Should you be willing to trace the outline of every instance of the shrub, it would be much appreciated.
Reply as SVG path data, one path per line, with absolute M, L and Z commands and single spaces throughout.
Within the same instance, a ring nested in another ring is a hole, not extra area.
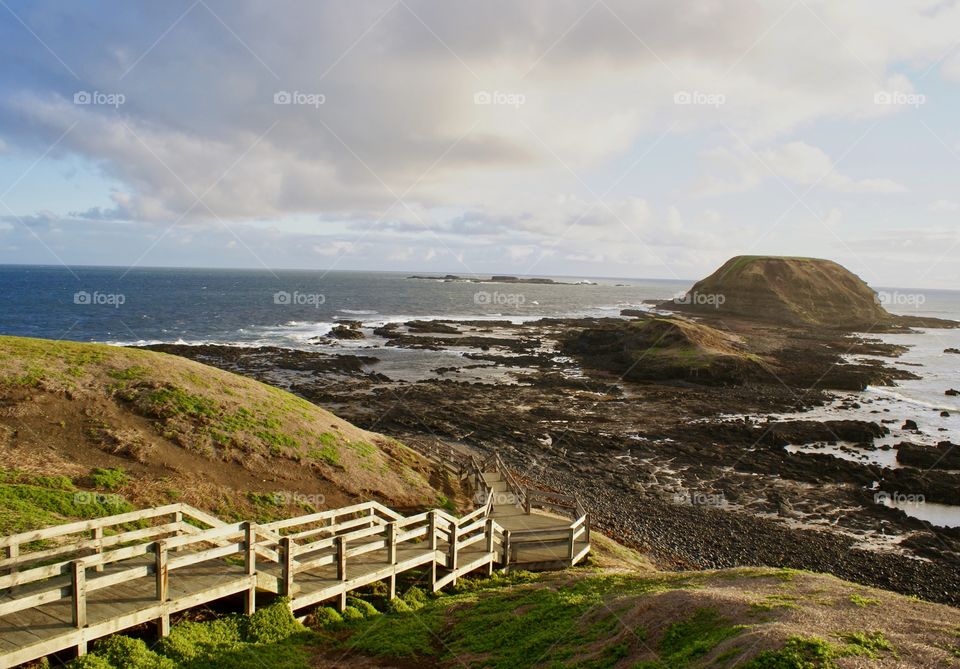
M 67 664 L 67 669 L 116 669 L 107 660 L 96 655 L 88 654 L 77 658 Z
M 308 626 L 314 629 L 319 629 L 327 627 L 332 627 L 343 623 L 343 617 L 334 608 L 327 606 L 316 608 L 308 617 L 307 622 Z
M 387 603 L 387 612 L 393 614 L 409 613 L 413 611 L 409 604 L 402 599 L 398 598 L 394 598 Z
M 426 593 L 418 587 L 414 586 L 407 590 L 402 599 L 413 611 L 421 608 L 427 603 L 428 599 Z
M 281 598 L 269 606 L 255 612 L 248 618 L 244 637 L 246 641 L 254 643 L 277 643 L 305 630 L 304 626 L 295 620 L 289 607 L 288 600 Z
M 170 659 L 159 655 L 148 648 L 143 640 L 128 637 L 116 634 L 97 643 L 95 651 L 96 655 L 102 657 L 109 665 L 119 669 L 175 669 L 175 663 Z
M 174 626 L 169 636 L 161 641 L 159 650 L 162 654 L 175 660 L 179 665 L 202 658 L 211 658 L 227 650 L 238 648 L 242 641 L 241 620 L 234 616 L 201 623 L 186 621 Z
M 347 597 L 347 605 L 356 609 L 362 613 L 364 617 L 371 617 L 379 615 L 379 611 L 368 601 L 354 597 Z
M 346 622 L 354 622 L 362 620 L 365 618 L 364 613 L 359 609 L 352 606 L 346 606 L 341 613 L 342 619 Z
M 128 478 L 123 469 L 119 468 L 114 469 L 102 468 L 94 468 L 91 473 L 90 477 L 95 487 L 113 491 L 120 488 L 128 482 Z

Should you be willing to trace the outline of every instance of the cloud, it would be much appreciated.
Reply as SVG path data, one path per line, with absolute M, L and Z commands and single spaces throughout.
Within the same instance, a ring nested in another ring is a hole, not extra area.
M 56 209 L 44 231 L 84 247 L 78 228 L 99 242 L 116 233 L 116 243 L 86 252 L 115 264 L 134 261 L 165 231 L 181 248 L 194 243 L 199 264 L 208 238 L 211 263 L 226 248 L 233 263 L 341 262 L 451 263 L 536 262 L 544 249 L 602 271 L 606 262 L 669 274 L 720 260 L 769 222 L 753 200 L 739 210 L 699 211 L 680 196 L 692 181 L 695 194 L 750 193 L 782 181 L 801 190 L 815 186 L 833 196 L 904 194 L 906 186 L 884 174 L 901 174 L 880 163 L 870 175 L 824 151 L 833 130 L 910 119 L 910 105 L 876 104 L 877 92 L 923 93 L 923 69 L 933 67 L 928 83 L 960 76 L 960 56 L 952 52 L 960 22 L 958 3 L 792 0 L 678 3 L 670 1 L 493 0 L 483 3 L 293 0 L 280 9 L 254 0 L 128 4 L 9 0 L 10 7 L 68 65 L 66 69 L 18 21 L 0 23 L 0 153 L 59 160 L 92 172 L 105 186 L 87 202 L 58 208 L 37 195 L 20 199 L 19 214 Z M 79 90 L 123 94 L 123 105 L 74 104 Z M 676 104 L 681 90 L 722 97 L 722 104 Z M 478 90 L 506 95 L 475 104 Z M 291 94 L 286 104 L 274 103 L 281 91 Z M 821 211 L 841 210 L 832 200 Z
M 929 211 L 936 213 L 954 213 L 960 210 L 960 203 L 951 200 L 939 199 L 929 206 Z
M 693 190 L 696 195 L 715 195 L 727 193 L 744 192 L 757 188 L 767 179 L 777 179 L 808 187 L 819 186 L 841 193 L 867 193 L 882 194 L 901 193 L 907 191 L 904 186 L 890 179 L 880 178 L 855 179 L 837 171 L 837 166 L 827 153 L 819 148 L 800 141 L 795 141 L 770 148 L 757 150 L 741 145 L 730 148 L 717 148 L 704 153 L 703 157 L 715 172 L 722 172 L 724 176 L 709 175 L 701 177 L 694 186 Z

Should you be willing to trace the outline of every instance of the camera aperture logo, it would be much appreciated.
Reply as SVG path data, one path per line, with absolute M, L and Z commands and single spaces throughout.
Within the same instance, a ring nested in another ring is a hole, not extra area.
M 916 293 L 902 293 L 898 291 L 878 291 L 875 298 L 876 302 L 880 305 L 886 307 L 909 307 L 918 308 L 927 302 L 924 294 Z
M 272 494 L 272 501 L 276 506 L 294 505 L 306 508 L 320 508 L 324 506 L 326 502 L 326 497 L 322 494 L 310 494 L 293 491 L 277 491 Z
M 724 294 L 702 293 L 693 291 L 676 293 L 672 301 L 677 304 L 700 306 L 710 306 L 718 310 L 726 301 L 726 298 Z
M 896 491 L 895 492 L 877 491 L 874 496 L 875 503 L 885 506 L 891 507 L 910 506 L 920 506 L 926 503 L 924 494 L 909 494 Z
M 289 291 L 279 291 L 273 294 L 273 303 L 278 305 L 293 306 L 310 306 L 317 308 L 325 303 L 326 300 L 325 295 L 317 293 L 303 293 L 299 291 L 287 292 Z
M 520 308 L 526 301 L 525 295 L 518 293 L 503 293 L 496 291 L 480 291 L 474 294 L 474 303 L 478 305 L 487 305 Z
M 474 104 L 484 106 L 488 105 L 511 106 L 516 109 L 525 104 L 526 98 L 524 94 L 499 91 L 488 91 L 484 90 L 475 92 L 473 96 Z
M 91 292 L 83 291 L 79 291 L 73 294 L 73 303 L 79 305 L 110 306 L 118 308 L 125 303 L 126 299 L 125 295 L 121 293 L 102 293 L 98 291 Z
M 125 103 L 125 95 L 121 93 L 109 93 L 98 91 L 76 91 L 73 97 L 74 104 L 79 105 L 111 106 L 117 108 Z
M 317 93 L 309 93 L 294 90 L 293 92 L 285 91 L 277 91 L 273 97 L 274 104 L 279 105 L 289 105 L 312 106 L 316 109 L 325 104 L 326 100 L 325 94 Z
M 673 496 L 673 502 L 677 504 L 697 506 L 724 507 L 725 503 L 725 496 L 721 493 L 707 493 L 683 489 L 677 492 Z
M 874 95 L 874 102 L 876 105 L 893 106 L 911 106 L 916 109 L 925 104 L 927 100 L 925 94 L 899 91 L 877 91 Z
M 710 106 L 718 108 L 726 103 L 726 95 L 719 93 L 712 93 L 697 91 L 685 91 L 677 91 L 674 95 L 674 104 L 679 105 Z
M 92 505 L 102 505 L 119 506 L 125 501 L 121 495 L 113 493 L 100 493 L 88 491 L 79 491 L 74 494 L 74 504 L 79 506 Z

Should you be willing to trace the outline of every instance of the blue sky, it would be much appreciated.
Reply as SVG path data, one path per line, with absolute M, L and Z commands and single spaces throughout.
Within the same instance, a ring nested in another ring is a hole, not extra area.
M 960 126 L 960 3 L 923 1 L 661 2 L 534 0 L 523 2 L 259 2 L 210 0 L 72 3 L 2 0 L 0 20 L 0 263 L 99 264 L 126 266 L 282 267 L 681 278 L 698 278 L 739 252 L 821 256 L 843 263 L 874 285 L 957 289 L 960 275 Z

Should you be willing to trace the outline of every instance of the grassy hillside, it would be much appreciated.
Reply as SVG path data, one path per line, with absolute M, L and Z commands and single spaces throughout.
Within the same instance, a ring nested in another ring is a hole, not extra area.
M 647 315 L 630 321 L 608 320 L 591 327 L 571 332 L 563 342 L 564 350 L 583 359 L 592 366 L 612 370 L 630 379 L 642 380 L 686 379 L 704 383 L 732 383 L 763 375 L 764 360 L 748 351 L 746 345 L 735 335 L 682 318 L 651 316 Z
M 167 354 L 93 344 L 0 337 L 0 508 L 3 532 L 115 511 L 128 502 L 140 506 L 182 501 L 232 517 L 278 517 L 299 511 L 343 505 L 361 498 L 374 498 L 399 507 L 437 505 L 439 496 L 428 479 L 432 471 L 417 454 L 395 441 L 358 428 L 311 403 L 265 384 Z M 75 490 L 97 490 L 110 496 L 78 497 Z M 68 502 L 84 499 L 80 507 Z
M 530 667 L 576 667 L 586 669 L 839 669 L 845 667 L 930 668 L 960 666 L 960 611 L 850 584 L 828 576 L 783 570 L 745 569 L 680 574 L 649 571 L 576 569 L 565 573 L 540 576 L 524 573 L 461 582 L 452 593 L 434 597 L 408 579 L 398 600 L 386 601 L 383 589 L 371 588 L 351 599 L 343 615 L 323 606 L 306 617 L 306 628 L 293 621 L 282 604 L 260 612 L 251 622 L 238 617 L 176 625 L 171 636 L 149 652 L 142 643 L 117 637 L 97 645 L 94 656 L 75 665 L 100 669 L 252 667 L 259 665 L 292 669 L 312 667 L 452 667 L 511 669 Z
M 678 308 L 709 313 L 731 314 L 766 321 L 791 324 L 822 325 L 829 327 L 872 327 L 892 321 L 892 316 L 878 303 L 876 293 L 856 275 L 833 261 L 811 258 L 760 256 L 737 256 L 729 260 L 714 273 L 695 284 L 687 294 L 687 304 L 674 305 Z

